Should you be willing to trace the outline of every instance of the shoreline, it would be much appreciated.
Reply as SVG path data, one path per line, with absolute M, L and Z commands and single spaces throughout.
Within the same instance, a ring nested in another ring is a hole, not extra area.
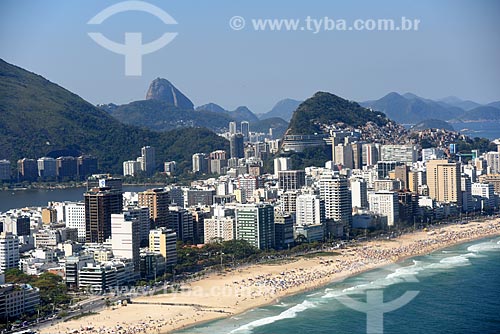
M 259 264 L 227 272 L 210 274 L 196 281 L 183 284 L 180 291 L 175 293 L 133 298 L 131 304 L 106 309 L 95 315 L 55 325 L 41 330 L 41 333 L 68 333 L 76 329 L 80 333 L 111 333 L 119 327 L 123 329 L 123 333 L 170 333 L 246 312 L 251 309 L 274 304 L 287 297 L 319 288 L 374 269 L 401 262 L 407 259 L 428 254 L 438 250 L 465 243 L 500 235 L 500 218 L 482 222 L 473 221 L 464 225 L 455 225 L 435 226 L 427 232 L 419 231 L 406 234 L 390 240 L 372 240 L 348 248 L 331 250 L 316 257 L 293 257 L 290 262 L 274 264 Z

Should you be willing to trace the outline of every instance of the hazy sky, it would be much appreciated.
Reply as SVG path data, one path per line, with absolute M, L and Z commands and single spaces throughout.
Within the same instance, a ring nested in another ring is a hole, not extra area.
M 286 97 L 304 100 L 320 89 L 357 101 L 378 98 L 391 91 L 410 92 L 429 98 L 440 98 L 451 95 L 484 103 L 500 99 L 500 1 L 493 0 L 347 1 L 272 1 L 268 0 L 234 1 L 148 0 L 167 12 L 177 21 L 178 25 L 166 25 L 156 17 L 144 12 L 124 12 L 111 17 L 99 26 L 91 26 L 86 23 L 103 9 L 121 1 L 85 0 L 49 0 L 39 1 L 17 0 L 0 0 L 0 58 L 39 74 L 79 95 L 92 103 L 124 103 L 144 98 L 150 81 L 157 77 L 168 78 L 197 105 L 214 102 L 231 109 L 244 104 L 257 113 L 266 112 L 279 100 Z M 398 22 L 402 16 L 420 20 L 419 31 L 321 31 L 315 34 L 311 31 L 253 31 L 251 19 L 288 18 L 305 20 L 307 16 L 318 20 L 325 17 L 336 20 L 345 19 L 349 23 L 356 19 L 392 18 Z M 86 33 L 93 31 L 101 32 L 110 39 L 123 44 L 125 32 L 142 32 L 144 42 L 153 41 L 167 31 L 179 33 L 172 42 L 155 53 L 143 56 L 142 76 L 134 77 L 124 75 L 124 56 L 110 52 L 97 45 Z M 235 15 L 246 19 L 246 27 L 238 32 L 230 29 L 229 20 Z

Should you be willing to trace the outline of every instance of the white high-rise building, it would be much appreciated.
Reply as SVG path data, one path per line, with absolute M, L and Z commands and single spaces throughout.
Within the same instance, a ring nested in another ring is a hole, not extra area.
M 325 222 L 325 207 L 324 202 L 319 196 L 311 194 L 302 194 L 297 197 L 296 202 L 296 225 L 298 226 L 319 225 L 323 225 Z
M 350 181 L 351 187 L 352 208 L 368 208 L 367 186 L 367 182 L 364 179 L 360 178 L 355 178 Z
M 85 210 L 85 202 L 74 202 L 72 203 L 65 203 L 64 207 L 66 227 L 71 228 L 77 228 L 78 242 L 84 243 L 86 238 Z
M 279 172 L 282 171 L 287 171 L 292 169 L 291 162 L 291 158 L 287 157 L 279 157 L 274 159 L 274 173 L 275 177 L 278 177 Z
M 193 173 L 198 173 L 202 174 L 208 172 L 208 158 L 206 154 L 204 153 L 194 153 L 192 157 L 192 164 L 193 168 L 192 169 Z
M 230 122 L 229 123 L 229 131 L 230 135 L 233 135 L 237 133 L 237 129 L 236 122 L 232 121 Z
M 138 172 L 142 170 L 141 163 L 140 161 L 132 160 L 128 161 L 124 161 L 123 164 L 123 176 L 135 176 Z
M 368 194 L 369 209 L 374 212 L 379 214 L 387 218 L 387 225 L 392 226 L 398 221 L 399 217 L 399 208 L 398 195 L 396 192 L 386 191 L 381 191 L 377 192 Z
M 10 232 L 2 232 L 0 235 L 0 272 L 4 272 L 9 269 L 14 268 L 18 268 L 19 264 L 19 241 L 18 236 L 13 234 Z
M 472 196 L 478 198 L 481 202 L 481 210 L 487 210 L 495 208 L 495 199 L 494 188 L 493 184 L 489 183 L 473 183 L 471 188 Z
M 326 175 L 321 177 L 319 182 L 320 196 L 325 202 L 325 211 L 326 219 L 331 219 L 338 223 L 349 225 L 352 223 L 352 212 L 351 195 L 348 188 L 348 181 L 345 177 L 337 176 L 330 176 Z
M 113 255 L 118 258 L 131 259 L 134 265 L 134 271 L 136 272 L 140 271 L 140 230 L 139 221 L 128 212 L 124 212 L 120 214 L 111 214 L 111 240 Z

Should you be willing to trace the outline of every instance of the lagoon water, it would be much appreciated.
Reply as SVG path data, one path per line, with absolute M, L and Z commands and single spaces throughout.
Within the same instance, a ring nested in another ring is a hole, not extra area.
M 396 265 L 367 272 L 316 290 L 283 299 L 275 305 L 258 308 L 236 316 L 187 329 L 178 333 L 281 334 L 304 333 L 314 334 L 357 333 L 367 333 L 366 322 L 366 314 L 355 311 L 338 302 L 337 296 L 347 296 L 365 302 L 368 290 L 382 291 L 385 303 L 401 297 L 407 291 L 419 291 L 418 295 L 406 305 L 384 315 L 383 332 L 397 334 L 450 333 L 500 333 L 500 237 L 460 245 L 424 256 L 409 259 Z
M 80 187 L 76 188 L 56 189 L 51 190 L 47 189 L 35 189 L 11 191 L 0 191 L 0 212 L 4 212 L 10 209 L 34 206 L 46 206 L 49 201 L 81 201 L 84 199 L 83 194 L 85 191 L 85 187 Z M 152 187 L 150 186 L 124 186 L 123 191 L 142 191 Z

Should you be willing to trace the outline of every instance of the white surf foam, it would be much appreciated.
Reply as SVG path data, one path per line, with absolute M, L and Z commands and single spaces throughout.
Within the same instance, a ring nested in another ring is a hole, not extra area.
M 413 265 L 398 268 L 384 277 L 377 278 L 371 281 L 346 288 L 328 288 L 324 290 L 324 295 L 320 297 L 322 300 L 335 298 L 343 295 L 361 293 L 370 289 L 382 289 L 391 285 L 408 282 L 416 282 L 416 276 L 423 273 L 428 272 L 432 273 L 436 269 L 440 271 L 453 268 L 471 265 L 470 258 L 481 257 L 478 253 L 492 251 L 500 251 L 500 241 L 496 242 L 486 242 L 470 246 L 467 249 L 468 253 L 441 258 L 438 262 L 414 261 Z M 280 320 L 294 318 L 300 313 L 308 309 L 316 307 L 324 302 L 318 301 L 313 301 L 305 300 L 305 301 L 290 308 L 277 315 L 253 321 L 230 332 L 232 334 L 244 334 L 251 333 L 254 328 L 270 324 Z M 458 254 L 454 251 L 443 251 L 443 254 Z M 312 293 L 308 297 L 320 295 L 322 293 Z M 282 304 L 276 306 L 284 307 L 289 305 Z
M 469 246 L 467 249 L 470 252 L 479 253 L 484 252 L 499 251 L 500 249 L 500 242 L 494 243 L 496 242 L 483 242 L 485 243 L 481 243 Z
M 305 300 L 305 301 L 290 308 L 275 316 L 268 317 L 251 322 L 231 331 L 230 334 L 240 334 L 251 333 L 252 329 L 262 326 L 270 324 L 280 320 L 294 318 L 296 317 L 298 313 L 302 312 L 308 309 L 316 307 L 317 305 L 316 303 Z

